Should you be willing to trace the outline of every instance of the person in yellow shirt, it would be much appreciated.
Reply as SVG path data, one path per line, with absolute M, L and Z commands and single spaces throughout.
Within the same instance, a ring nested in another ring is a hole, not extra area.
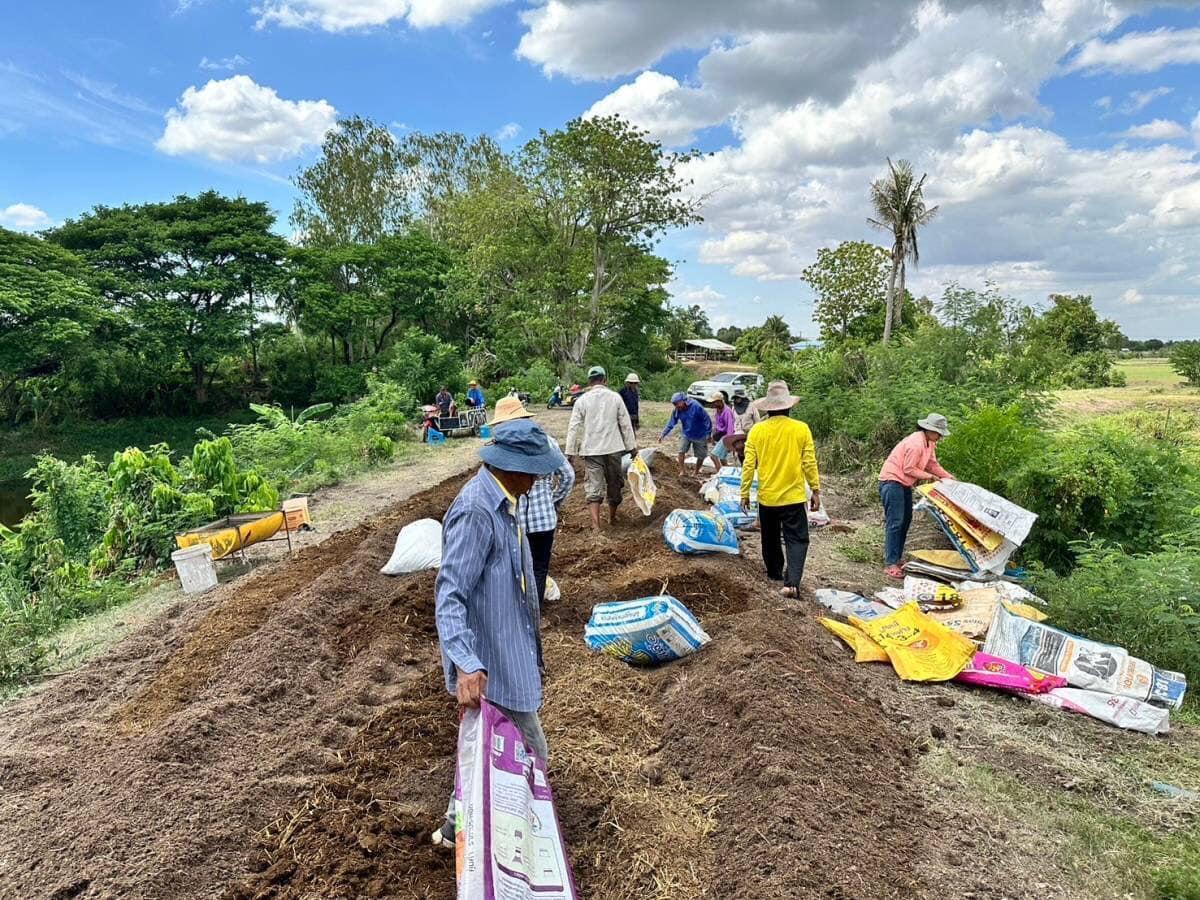
M 808 425 L 790 417 L 789 412 L 800 399 L 790 394 L 786 382 L 773 382 L 757 408 L 766 418 L 752 427 L 746 439 L 741 486 L 742 510 L 749 512 L 751 489 L 756 473 L 758 477 L 758 508 L 761 531 L 762 554 L 768 577 L 785 583 L 780 593 L 787 598 L 797 598 L 809 546 L 808 507 L 815 511 L 820 508 L 819 475 L 813 439 Z M 811 491 L 811 500 L 806 504 L 806 481 Z

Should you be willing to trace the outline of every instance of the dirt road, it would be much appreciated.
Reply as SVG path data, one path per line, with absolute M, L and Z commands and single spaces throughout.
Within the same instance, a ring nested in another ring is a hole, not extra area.
M 633 516 L 598 542 L 589 537 L 577 491 L 556 547 L 554 567 L 565 597 L 546 611 L 547 698 L 544 718 L 552 750 L 551 772 L 581 892 L 587 898 L 1000 897 L 1077 895 L 1059 863 L 1030 857 L 1028 840 L 996 811 L 969 808 L 952 778 L 932 776 L 926 760 L 981 757 L 1051 783 L 1064 768 L 1027 751 L 1022 758 L 993 722 L 1029 716 L 1031 709 L 945 687 L 902 686 L 885 667 L 855 666 L 819 623 L 813 602 L 785 603 L 764 580 L 752 545 L 742 557 L 687 558 L 668 551 L 660 537 L 666 511 L 697 506 L 694 490 L 659 463 L 660 494 L 653 518 Z M 389 579 L 378 572 L 404 522 L 442 515 L 467 475 L 460 473 L 410 498 L 394 501 L 359 524 L 195 600 L 182 602 L 99 658 L 0 711 L 0 896 L 16 898 L 352 897 L 453 898 L 453 863 L 425 843 L 452 780 L 455 714 L 441 681 L 432 611 L 433 572 Z M 636 670 L 586 651 L 580 635 L 593 603 L 649 595 L 664 588 L 698 614 L 714 641 L 704 652 L 659 670 Z M 1063 717 L 1070 747 L 1130 752 L 1138 738 Z M 839 535 L 815 534 L 810 583 L 850 585 L 844 556 L 830 552 Z M 854 521 L 861 512 L 827 491 L 831 514 Z

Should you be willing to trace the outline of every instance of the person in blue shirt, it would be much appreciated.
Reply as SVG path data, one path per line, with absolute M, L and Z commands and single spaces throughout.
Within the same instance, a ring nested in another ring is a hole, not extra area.
M 485 398 L 484 394 L 480 388 L 477 381 L 472 380 L 468 382 L 467 400 L 469 408 L 483 408 L 485 405 Z
M 543 656 L 540 629 L 540 604 L 535 570 L 520 508 L 538 478 L 558 471 L 567 461 L 541 428 L 529 418 L 504 423 L 479 452 L 484 466 L 462 489 L 444 517 L 442 562 L 435 584 L 435 616 L 446 686 L 461 708 L 478 708 L 484 698 L 499 710 L 520 730 L 529 752 L 546 761 L 549 747 L 538 714 L 543 698 Z M 452 796 L 445 819 L 430 835 L 435 846 L 455 848 L 455 808 Z
M 701 467 L 709 452 L 708 445 L 713 426 L 710 416 L 699 402 L 686 396 L 683 392 L 676 392 L 671 401 L 674 409 L 659 440 L 661 444 L 678 423 L 681 429 L 681 439 L 678 457 L 679 472 L 681 478 L 686 476 L 685 460 L 690 449 L 694 453 L 695 459 L 695 477 L 700 478 Z

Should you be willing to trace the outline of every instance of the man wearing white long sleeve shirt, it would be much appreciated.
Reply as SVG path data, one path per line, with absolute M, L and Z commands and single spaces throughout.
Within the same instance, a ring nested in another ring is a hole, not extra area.
M 621 465 L 622 456 L 636 453 L 636 439 L 628 411 L 620 395 L 608 388 L 606 372 L 601 366 L 593 366 L 588 373 L 589 390 L 574 403 L 567 434 L 566 452 L 569 457 L 582 456 L 585 469 L 585 492 L 593 527 L 597 534 L 601 529 L 600 508 L 606 497 L 610 508 L 609 524 L 616 523 L 623 495 L 624 475 Z

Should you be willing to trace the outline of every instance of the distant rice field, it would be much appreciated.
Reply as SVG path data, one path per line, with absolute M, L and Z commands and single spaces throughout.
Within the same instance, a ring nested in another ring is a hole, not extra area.
M 1182 384 L 1183 379 L 1172 370 L 1167 359 L 1163 358 L 1128 359 L 1117 363 L 1116 368 L 1126 375 L 1129 387 L 1149 385 L 1154 386 L 1176 386 Z
M 1117 368 L 1126 375 L 1127 386 L 1063 391 L 1059 393 L 1059 411 L 1073 417 L 1088 417 L 1126 412 L 1134 410 L 1156 411 L 1179 410 L 1200 414 L 1200 389 L 1188 387 L 1182 378 L 1173 371 L 1165 358 L 1127 359 L 1116 364 Z

